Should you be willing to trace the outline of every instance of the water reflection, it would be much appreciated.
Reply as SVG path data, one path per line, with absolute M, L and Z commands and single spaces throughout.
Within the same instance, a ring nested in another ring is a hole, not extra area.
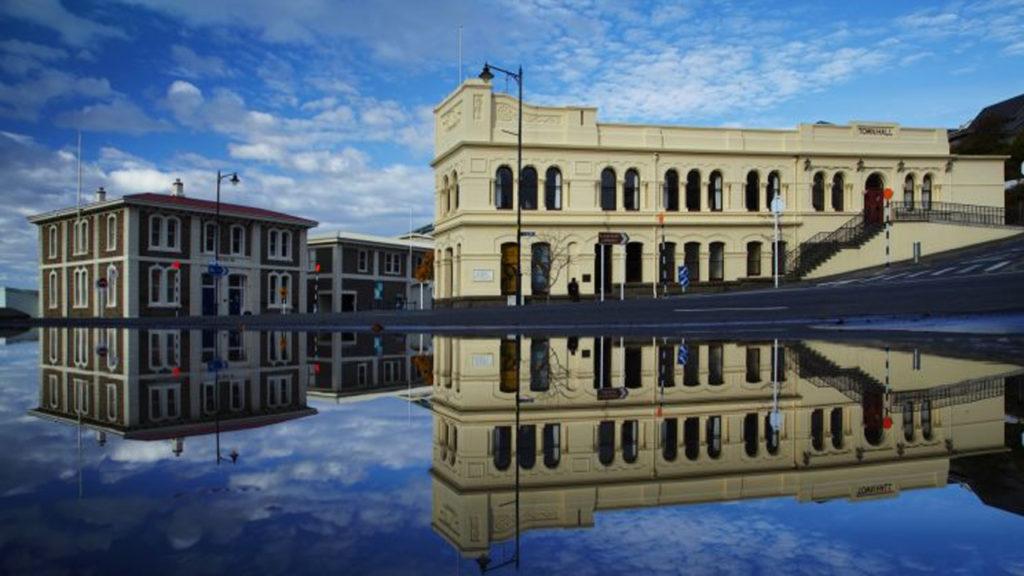
M 950 479 L 974 483 L 972 474 L 954 463 L 994 453 L 1005 459 L 1006 446 L 1020 446 L 1021 365 L 952 358 L 915 349 L 876 348 L 823 342 L 733 342 L 614 338 L 545 338 L 465 339 L 436 337 L 437 365 L 433 398 L 432 525 L 462 556 L 476 559 L 482 568 L 489 566 L 497 544 L 517 540 L 518 533 L 536 529 L 592 527 L 600 511 L 787 496 L 804 503 L 843 499 L 855 502 L 895 497 L 908 490 L 945 486 Z M 1024 493 L 1018 481 L 1012 501 L 1021 503 Z

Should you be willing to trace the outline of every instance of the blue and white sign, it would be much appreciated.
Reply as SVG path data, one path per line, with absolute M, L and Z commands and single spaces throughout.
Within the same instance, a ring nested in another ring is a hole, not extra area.
M 689 284 L 689 274 L 688 269 L 686 265 L 678 266 L 678 272 L 677 279 L 679 284 L 685 289 Z
M 207 363 L 207 370 L 210 372 L 217 372 L 222 371 L 227 369 L 227 362 L 223 360 L 217 359 Z
M 679 346 L 677 353 L 677 364 L 681 366 L 685 366 L 688 361 L 688 346 L 684 344 Z
M 208 274 L 215 277 L 219 277 L 228 275 L 228 268 L 216 261 L 211 261 L 208 265 Z

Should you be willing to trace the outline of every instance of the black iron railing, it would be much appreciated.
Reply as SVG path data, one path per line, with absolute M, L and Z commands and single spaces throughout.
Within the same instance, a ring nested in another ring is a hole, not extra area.
M 785 261 L 788 267 L 784 272 L 797 277 L 803 276 L 830 258 L 843 248 L 859 247 L 883 228 L 881 224 L 870 224 L 865 221 L 863 214 L 859 214 L 835 230 L 816 234 L 789 252 Z
M 892 202 L 892 218 L 894 222 L 945 222 L 965 225 L 984 226 L 1003 226 L 1008 225 L 1006 211 L 1003 207 L 975 205 L 944 202 Z

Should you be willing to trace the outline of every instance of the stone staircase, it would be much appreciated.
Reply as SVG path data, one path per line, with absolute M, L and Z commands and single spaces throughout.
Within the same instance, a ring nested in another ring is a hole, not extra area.
M 836 389 L 852 400 L 861 402 L 865 392 L 884 390 L 884 384 L 858 368 L 843 368 L 833 362 L 825 356 L 815 351 L 801 342 L 787 344 L 787 349 L 791 351 L 791 358 L 796 361 L 797 374 L 802 378 L 820 387 L 828 387 Z
M 823 264 L 844 249 L 853 248 L 859 248 L 884 230 L 884 224 L 868 224 L 862 214 L 859 214 L 832 232 L 823 232 L 813 236 L 788 253 L 786 259 L 787 270 L 785 276 L 792 280 L 799 280 Z

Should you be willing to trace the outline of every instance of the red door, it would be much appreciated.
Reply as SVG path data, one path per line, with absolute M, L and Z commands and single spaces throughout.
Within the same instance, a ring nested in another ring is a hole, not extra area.
M 880 225 L 884 223 L 884 197 L 882 189 L 866 189 L 864 197 L 864 215 L 865 223 L 872 225 Z

